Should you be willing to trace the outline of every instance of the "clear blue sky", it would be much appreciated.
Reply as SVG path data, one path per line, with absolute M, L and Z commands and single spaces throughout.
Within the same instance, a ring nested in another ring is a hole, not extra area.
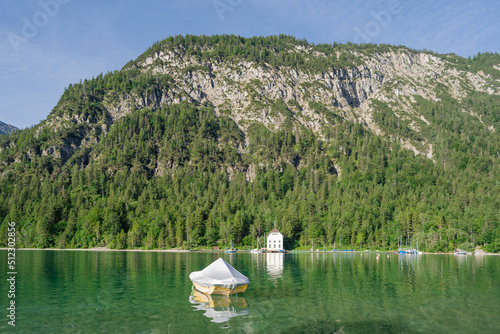
M 35 124 L 47 117 L 67 85 L 98 74 L 121 68 L 125 63 L 141 54 L 154 42 L 175 34 L 238 34 L 246 37 L 284 33 L 316 43 L 347 42 L 346 41 L 400 44 L 417 49 L 426 49 L 444 53 L 454 53 L 466 57 L 485 51 L 500 52 L 500 4 L 494 0 L 473 1 L 387 0 L 364 1 L 360 0 L 186 0 L 179 1 L 161 0 L 130 1 L 64 0 L 33 0 L 13 1 L 1 0 L 0 28 L 0 121 L 22 128 Z

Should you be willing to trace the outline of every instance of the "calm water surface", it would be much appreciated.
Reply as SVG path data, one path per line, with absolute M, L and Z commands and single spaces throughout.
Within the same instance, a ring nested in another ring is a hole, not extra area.
M 328 333 L 338 331 L 342 333 L 500 333 L 500 256 L 412 255 L 382 254 L 302 253 L 280 254 L 243 254 L 119 252 L 49 251 L 17 251 L 16 332 L 31 333 Z M 250 278 L 251 284 L 245 293 L 230 298 L 219 296 L 212 298 L 192 292 L 192 286 L 188 276 L 190 272 L 202 269 L 220 256 Z M 1 279 L 5 283 L 7 251 L 0 251 Z M 8 306 L 7 285 L 2 282 L 1 303 L 3 310 Z M 0 332 L 12 332 L 3 311 Z

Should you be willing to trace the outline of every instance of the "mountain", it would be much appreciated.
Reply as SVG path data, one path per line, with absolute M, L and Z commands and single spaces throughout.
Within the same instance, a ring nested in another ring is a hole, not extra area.
M 4 123 L 0 121 L 0 135 L 9 134 L 14 131 L 17 130 L 19 129 L 11 125 Z
M 480 246 L 489 251 L 500 251 L 500 163 L 500 56 L 489 52 L 470 59 L 389 45 L 322 44 L 316 45 L 284 35 L 248 38 L 236 36 L 175 36 L 156 43 L 143 54 L 119 70 L 68 86 L 47 119 L 35 126 L 0 138 L 0 217 L 3 223 L 0 233 L 5 234 L 7 221 L 17 222 L 19 247 L 91 247 L 96 246 L 162 248 L 225 245 L 231 240 L 240 245 L 249 245 L 275 225 L 286 236 L 289 247 L 339 244 L 360 248 L 396 248 L 400 237 L 417 240 L 422 250 L 439 251 Z

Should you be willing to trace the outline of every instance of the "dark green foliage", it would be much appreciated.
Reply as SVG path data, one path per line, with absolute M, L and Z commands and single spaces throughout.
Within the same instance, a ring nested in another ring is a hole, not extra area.
M 10 220 L 18 222 L 20 247 L 90 247 L 98 245 L 108 245 L 114 248 L 137 247 L 156 248 L 225 244 L 232 240 L 238 244 L 248 244 L 271 229 L 275 220 L 282 231 L 298 244 L 334 244 L 342 235 L 342 244 L 351 247 L 396 247 L 399 236 L 418 238 L 421 248 L 434 251 L 449 249 L 466 242 L 485 243 L 493 250 L 498 239 L 498 186 L 488 181 L 488 175 L 455 172 L 452 176 L 441 166 L 396 147 L 391 150 L 387 143 L 372 135 L 359 125 L 346 122 L 332 134 L 329 142 L 318 141 L 311 132 L 303 129 L 295 134 L 286 130 L 271 132 L 258 123 L 249 126 L 249 145 L 245 154 L 238 153 L 243 135 L 234 122 L 227 118 L 216 118 L 212 109 L 182 103 L 158 111 L 140 110 L 117 121 L 95 148 L 87 165 L 63 166 L 68 172 L 50 172 L 45 168 L 22 172 L 14 179 L 7 176 L 1 179 L 2 192 L 0 206 L 4 224 Z M 254 181 L 245 180 L 245 170 L 240 168 L 263 161 L 272 165 L 267 169 L 256 166 Z M 342 181 L 338 180 L 330 156 L 337 156 L 336 161 L 342 168 Z M 230 182 L 226 170 L 229 166 L 236 169 Z

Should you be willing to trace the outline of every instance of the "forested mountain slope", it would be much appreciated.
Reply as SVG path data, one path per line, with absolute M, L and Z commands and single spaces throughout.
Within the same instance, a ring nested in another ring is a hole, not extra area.
M 290 246 L 339 243 L 353 247 L 396 248 L 399 237 L 419 239 L 420 248 L 430 251 L 450 250 L 455 247 L 479 245 L 490 251 L 500 251 L 499 209 L 500 205 L 500 55 L 483 53 L 471 59 L 411 50 L 405 47 L 345 44 L 315 45 L 287 36 L 244 38 L 236 36 L 188 36 L 171 37 L 157 43 L 123 69 L 69 86 L 47 119 L 36 126 L 0 138 L 0 233 L 5 236 L 8 222 L 17 222 L 19 247 L 90 247 L 94 246 L 163 248 L 226 244 L 231 240 L 238 244 L 251 244 L 275 224 L 287 237 Z

